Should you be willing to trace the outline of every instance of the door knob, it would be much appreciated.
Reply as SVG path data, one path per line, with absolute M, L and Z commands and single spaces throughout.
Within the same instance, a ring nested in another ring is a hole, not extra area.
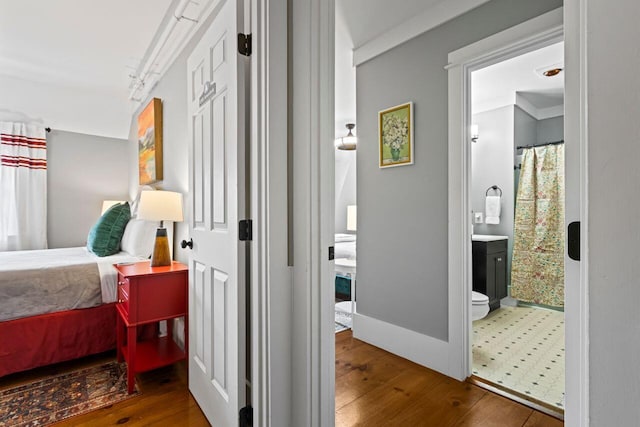
M 182 239 L 181 246 L 184 250 L 187 246 L 191 249 L 193 249 L 193 241 L 191 237 L 189 241 L 183 240 Z

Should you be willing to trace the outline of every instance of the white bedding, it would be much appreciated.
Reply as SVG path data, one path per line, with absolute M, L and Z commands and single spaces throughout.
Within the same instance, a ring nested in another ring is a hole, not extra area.
M 336 259 L 341 258 L 356 259 L 356 235 L 352 234 L 348 234 L 336 233 L 335 235 L 334 252 L 334 256 Z
M 341 258 L 356 259 L 356 241 L 352 242 L 339 242 L 335 243 L 334 251 L 334 255 L 336 259 Z
M 0 321 L 71 309 L 92 307 L 104 303 L 116 302 L 117 297 L 117 273 L 112 264 L 116 263 L 140 261 L 142 259 L 123 252 L 105 257 L 98 257 L 83 247 L 7 252 L 0 252 Z M 99 290 L 95 279 L 96 273 L 96 265 L 99 278 Z M 89 276 L 85 284 L 82 277 L 83 273 Z M 69 273 L 64 269 L 69 267 Z

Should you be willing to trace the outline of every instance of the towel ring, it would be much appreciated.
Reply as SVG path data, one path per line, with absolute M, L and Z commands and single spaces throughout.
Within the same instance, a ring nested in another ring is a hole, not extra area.
M 502 191 L 497 185 L 493 185 L 486 190 L 485 195 L 486 196 L 488 196 L 488 193 L 490 190 L 499 191 L 499 197 L 502 197 Z

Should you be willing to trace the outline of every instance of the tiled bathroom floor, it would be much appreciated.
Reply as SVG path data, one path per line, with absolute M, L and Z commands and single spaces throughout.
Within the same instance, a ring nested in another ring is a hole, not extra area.
M 526 307 L 501 307 L 483 319 L 473 322 L 473 374 L 479 377 L 557 408 L 564 410 L 564 370 L 565 360 L 564 337 L 564 313 L 551 310 Z

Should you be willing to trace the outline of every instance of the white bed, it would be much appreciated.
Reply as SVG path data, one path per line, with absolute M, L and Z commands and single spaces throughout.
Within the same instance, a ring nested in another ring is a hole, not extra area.
M 142 261 L 144 258 L 122 252 L 106 257 L 98 257 L 83 247 L 68 248 L 26 251 L 0 252 L 0 321 L 15 319 L 47 313 L 73 309 L 94 307 L 101 304 L 115 302 L 117 298 L 117 273 L 113 267 L 114 263 Z
M 157 222 L 132 219 L 126 225 L 120 244 L 120 252 L 108 256 L 100 257 L 91 252 L 85 247 L 79 247 L 39 250 L 0 252 L 0 321 L 4 321 L 69 310 L 94 307 L 115 302 L 117 298 L 117 273 L 112 264 L 142 261 L 150 257 L 153 247 Z
M 337 317 L 345 317 L 344 313 L 348 313 L 348 321 L 340 321 L 341 324 L 351 328 L 351 318 L 356 309 L 354 295 L 355 297 L 356 273 L 356 234 L 346 234 L 336 233 L 335 238 L 335 275 L 346 276 L 350 277 L 350 287 L 348 295 L 351 297 L 349 301 L 338 302 L 335 307 Z M 343 288 L 340 288 L 336 278 L 336 296 L 343 298 L 346 293 Z
M 0 252 L 0 336 L 3 342 L 0 354 L 0 377 L 13 373 L 106 351 L 114 348 L 116 341 L 116 316 L 115 303 L 117 299 L 117 273 L 112 264 L 147 260 L 152 253 L 157 222 L 130 219 L 126 225 L 120 241 L 120 252 L 100 258 L 83 247 L 29 251 Z M 172 240 L 172 233 L 170 228 L 169 235 Z
M 356 260 L 356 235 L 351 234 L 335 233 L 334 251 L 334 255 L 335 259 L 344 258 L 352 260 Z

